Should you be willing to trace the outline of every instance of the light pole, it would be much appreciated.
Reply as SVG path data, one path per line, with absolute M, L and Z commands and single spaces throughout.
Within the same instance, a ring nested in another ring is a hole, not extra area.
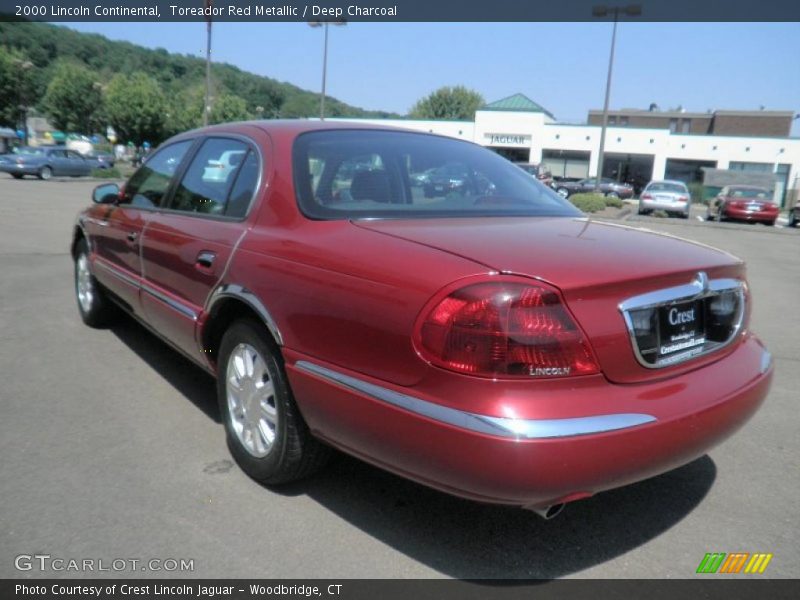
M 20 128 L 23 132 L 23 145 L 27 146 L 29 142 L 27 122 L 27 87 L 28 83 L 27 78 L 27 72 L 35 65 L 31 62 L 26 60 L 17 59 L 13 61 L 18 65 L 19 73 L 17 80 L 17 95 L 20 124 Z
M 325 108 L 326 84 L 327 60 L 328 38 L 328 27 L 329 23 L 338 26 L 342 26 L 346 25 L 346 21 L 342 20 L 337 20 L 333 21 L 311 21 L 307 24 L 313 28 L 324 27 L 324 43 L 323 58 L 322 81 L 322 88 L 320 100 L 320 120 L 324 120 Z
M 619 15 L 622 14 L 629 16 L 637 16 L 641 15 L 642 11 L 641 5 L 635 4 L 631 4 L 633 5 L 609 7 L 601 5 L 592 7 L 592 15 L 595 17 L 605 17 L 613 13 L 613 25 L 611 46 L 608 69 L 604 103 L 599 151 L 598 158 L 598 167 L 595 182 L 595 192 L 599 191 L 603 171 L 604 159 L 605 141 L 608 117 L 608 110 L 612 77 L 612 73 L 615 51 L 615 45 L 617 26 Z
M 203 126 L 208 126 L 210 107 L 211 66 L 211 44 L 212 24 L 213 0 L 205 0 L 205 4 L 207 27 L 206 65 L 205 82 L 205 94 L 203 112 Z

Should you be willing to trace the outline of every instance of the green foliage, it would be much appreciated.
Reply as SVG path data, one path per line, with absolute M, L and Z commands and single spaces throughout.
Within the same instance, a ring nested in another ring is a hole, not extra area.
M 0 46 L 0 125 L 15 128 L 21 121 L 20 105 L 28 105 L 37 96 L 40 85 L 35 66 L 26 55 L 18 51 Z
M 706 189 L 702 183 L 692 183 L 688 185 L 691 197 L 692 202 L 699 204 L 708 204 L 708 199 L 706 193 Z
M 209 124 L 215 124 L 247 120 L 251 118 L 251 114 L 248 112 L 245 100 L 238 96 L 230 94 L 222 94 L 212 100 L 209 117 Z
M 569 197 L 569 201 L 580 210 L 586 213 L 592 213 L 602 211 L 606 206 L 606 199 L 603 195 L 587 193 L 585 194 L 575 194 Z
M 123 179 L 121 172 L 115 167 L 110 167 L 112 168 L 100 169 L 99 168 L 91 170 L 91 176 L 95 178 L 108 179 Z
M 155 144 L 163 138 L 166 118 L 166 102 L 157 82 L 143 72 L 136 72 L 129 76 L 122 74 L 115 76 L 108 85 L 105 96 L 105 113 L 109 122 L 117 132 L 121 139 L 128 140 L 140 146 L 145 140 Z
M 446 119 L 469 120 L 474 118 L 475 111 L 485 103 L 484 99 L 479 93 L 462 86 L 449 87 L 445 86 L 433 92 L 429 95 L 419 100 L 412 108 L 409 114 L 412 118 L 427 119 Z
M 42 107 L 53 125 L 59 130 L 90 133 L 99 126 L 98 120 L 99 112 L 102 102 L 102 93 L 98 75 L 79 64 L 68 62 L 59 62 L 54 69 L 54 74 L 47 88 L 46 94 L 42 100 Z
M 617 197 L 605 196 L 604 198 L 605 206 L 608 207 L 621 208 L 623 205 L 623 201 Z
M 320 106 L 319 97 L 299 96 L 293 96 L 285 101 L 281 108 L 280 115 L 283 118 L 292 118 L 319 117 Z M 326 101 L 326 108 L 331 108 Z M 329 115 L 335 116 L 334 113 L 329 112 Z
M 162 96 L 171 100 L 164 108 L 161 137 L 198 126 L 202 123 L 205 69 L 205 59 L 187 55 L 171 54 L 162 48 L 151 50 L 126 42 L 111 41 L 100 35 L 82 33 L 63 27 L 44 23 L 0 21 L 0 124 L 14 126 L 18 115 L 17 67 L 9 67 L 10 57 L 30 62 L 32 66 L 25 74 L 27 87 L 26 104 L 44 109 L 43 97 L 60 64 L 66 62 L 80 65 L 95 75 L 95 81 L 108 82 L 118 74 L 144 73 L 155 82 Z M 219 99 L 217 115 L 212 107 L 211 120 L 220 122 L 252 117 L 270 118 L 318 115 L 319 94 L 282 82 L 245 72 L 229 64 L 212 63 L 212 96 Z M 398 116 L 381 111 L 368 111 L 348 105 L 334 98 L 326 97 L 326 114 L 331 116 L 378 117 Z M 118 130 L 122 142 L 134 141 Z M 161 139 L 149 134 L 150 143 L 158 143 Z M 189 104 L 181 104 L 180 99 L 190 100 Z

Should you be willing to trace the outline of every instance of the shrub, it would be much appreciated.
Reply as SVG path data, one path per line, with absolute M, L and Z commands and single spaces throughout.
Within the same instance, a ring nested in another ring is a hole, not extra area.
M 706 189 L 702 183 L 693 183 L 688 185 L 689 189 L 692 203 L 699 204 L 709 204 L 706 196 Z
M 613 197 L 605 196 L 604 198 L 605 206 L 609 207 L 620 208 L 623 206 L 623 201 L 617 197 Z
M 123 177 L 119 170 L 115 167 L 103 169 L 98 168 L 91 170 L 91 176 L 95 178 L 112 179 L 122 179 Z
M 606 206 L 606 199 L 603 195 L 593 194 L 576 194 L 569 197 L 569 201 L 580 210 L 586 213 L 592 213 L 602 211 Z

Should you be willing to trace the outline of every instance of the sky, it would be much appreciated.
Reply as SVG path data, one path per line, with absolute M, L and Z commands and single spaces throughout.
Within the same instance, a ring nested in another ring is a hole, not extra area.
M 354 106 L 406 113 L 417 100 L 443 85 L 464 85 L 481 93 L 488 103 L 516 93 L 524 93 L 565 122 L 586 122 L 588 109 L 602 109 L 612 29 L 611 23 L 352 23 L 330 28 L 327 93 Z M 653 101 L 662 109 L 681 108 L 702 113 L 710 109 L 790 110 L 800 114 L 800 23 L 657 23 L 625 22 L 618 25 L 610 108 L 647 108 Z M 323 33 L 303 23 L 216 23 L 213 30 L 213 59 L 318 92 L 321 86 Z M 71 28 L 149 47 L 198 56 L 205 54 L 205 23 L 100 23 L 70 23 Z M 794 121 L 792 135 L 800 136 L 800 119 Z

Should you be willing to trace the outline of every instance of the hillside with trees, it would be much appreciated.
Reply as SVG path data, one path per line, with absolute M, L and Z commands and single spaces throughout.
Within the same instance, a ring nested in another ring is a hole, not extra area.
M 112 41 L 100 35 L 83 33 L 59 26 L 42 23 L 0 21 L 0 126 L 16 127 L 20 114 L 20 104 L 29 107 L 36 113 L 47 117 L 59 130 L 85 133 L 102 132 L 107 124 L 113 125 L 123 140 L 138 144 L 145 140 L 156 143 L 172 134 L 201 125 L 205 84 L 205 61 L 200 57 L 171 53 L 161 48 L 149 49 L 126 42 Z M 289 118 L 318 116 L 319 95 L 288 83 L 249 73 L 229 64 L 213 63 L 212 68 L 212 108 L 209 121 L 216 122 L 254 118 Z M 326 117 L 385 117 L 398 115 L 380 111 L 369 111 L 351 106 L 334 98 L 326 97 Z

